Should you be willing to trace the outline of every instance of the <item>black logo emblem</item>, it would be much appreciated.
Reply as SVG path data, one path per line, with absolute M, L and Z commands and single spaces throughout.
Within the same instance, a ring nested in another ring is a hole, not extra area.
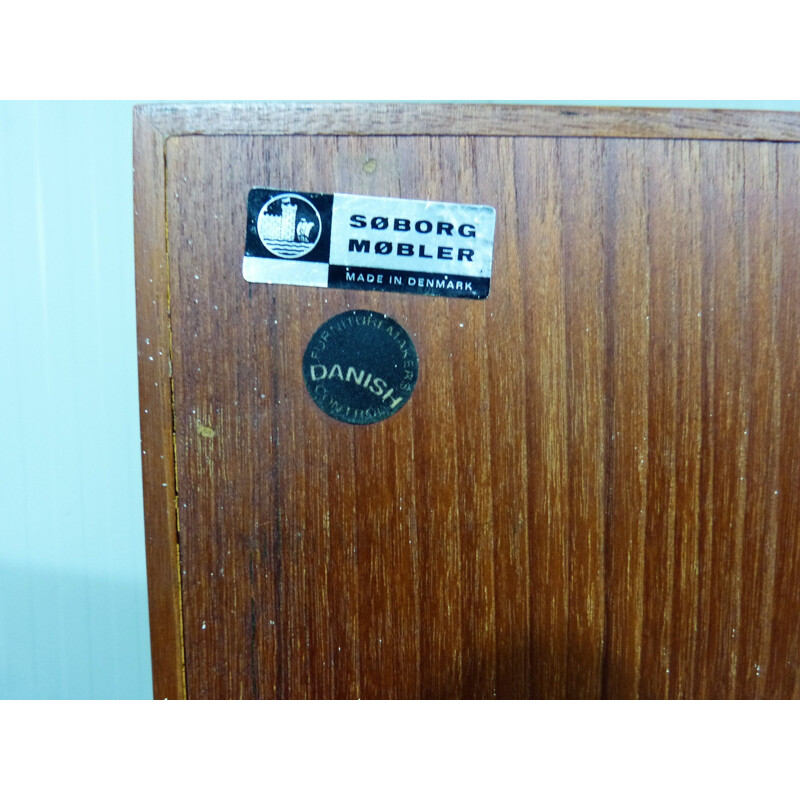
M 411 338 L 396 321 L 383 314 L 366 310 L 351 310 L 336 316 L 324 323 L 311 338 L 303 359 L 303 373 L 306 386 L 314 402 L 327 414 L 337 420 L 353 424 L 368 424 L 383 420 L 398 412 L 409 399 L 416 383 L 418 372 L 418 358 Z
M 266 188 L 252 188 L 248 196 L 248 221 L 245 245 L 245 257 L 270 259 L 274 262 L 293 262 L 297 265 L 298 275 L 303 275 L 304 262 L 327 263 L 329 259 L 331 222 L 333 195 L 289 191 Z
M 296 259 L 311 252 L 319 240 L 322 229 L 321 217 L 315 206 L 307 199 L 296 193 L 284 193 L 271 198 L 263 206 L 258 214 L 257 231 L 263 245 L 273 255 L 286 259 Z

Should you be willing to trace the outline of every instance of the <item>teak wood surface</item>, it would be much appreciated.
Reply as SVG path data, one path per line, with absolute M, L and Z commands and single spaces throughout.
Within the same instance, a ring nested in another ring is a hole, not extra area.
M 135 111 L 135 219 L 142 444 L 155 696 L 194 698 L 799 698 L 800 681 L 800 114 L 478 106 L 268 105 L 141 107 Z M 252 186 L 487 204 L 498 210 L 491 291 L 486 301 L 254 284 L 242 278 L 247 193 Z M 324 416 L 307 395 L 300 368 L 305 347 L 320 323 L 349 308 L 372 309 L 397 319 L 413 338 L 421 363 L 416 391 L 400 413 L 375 425 L 351 426 Z

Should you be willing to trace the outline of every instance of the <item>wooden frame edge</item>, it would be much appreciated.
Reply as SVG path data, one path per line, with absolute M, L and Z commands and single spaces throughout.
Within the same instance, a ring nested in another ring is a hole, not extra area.
M 181 585 L 173 430 L 169 303 L 169 275 L 166 230 L 164 135 L 146 110 L 136 106 L 133 113 L 134 233 L 136 276 L 137 337 L 142 462 L 153 691 L 155 698 L 186 699 L 186 691 L 181 600 Z
M 166 135 L 292 135 L 455 135 L 542 136 L 617 138 L 678 138 L 788 142 L 800 141 L 800 113 L 738 110 L 557 106 L 457 103 L 276 103 L 218 103 L 150 105 L 138 107 L 148 120 Z

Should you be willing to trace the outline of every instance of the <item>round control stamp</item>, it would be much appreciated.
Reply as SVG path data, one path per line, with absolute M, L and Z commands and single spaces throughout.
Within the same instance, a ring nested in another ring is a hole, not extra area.
M 303 373 L 306 386 L 312 399 L 323 412 L 341 422 L 363 425 L 382 421 L 397 413 L 411 397 L 418 377 L 418 357 L 411 338 L 398 322 L 382 313 L 366 310 L 351 310 L 331 318 L 320 326 L 309 342 L 303 358 Z

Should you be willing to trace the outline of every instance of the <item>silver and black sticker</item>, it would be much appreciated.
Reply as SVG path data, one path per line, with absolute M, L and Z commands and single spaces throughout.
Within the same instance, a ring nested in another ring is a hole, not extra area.
M 481 299 L 488 297 L 491 275 L 496 211 L 493 207 L 343 194 L 317 194 L 266 188 L 252 188 L 248 197 L 248 217 L 243 268 L 244 279 L 252 282 L 413 293 L 427 295 Z
M 361 425 L 379 422 L 397 413 L 408 401 L 416 384 L 418 373 L 418 357 L 411 338 L 398 322 L 383 314 L 367 310 L 351 310 L 335 316 L 321 325 L 311 338 L 305 352 L 302 366 L 305 383 L 310 396 L 321 410 L 338 421 Z

